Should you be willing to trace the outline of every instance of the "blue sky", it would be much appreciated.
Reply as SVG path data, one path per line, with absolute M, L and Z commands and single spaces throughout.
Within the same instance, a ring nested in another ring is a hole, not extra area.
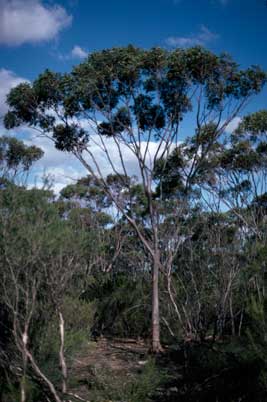
M 54 1 L 30 0 L 0 0 L 0 115 L 6 111 L 4 100 L 6 94 L 11 87 L 23 80 L 32 80 L 46 68 L 58 71 L 69 71 L 72 66 L 80 62 L 87 52 L 131 43 L 146 48 L 157 45 L 169 48 L 176 46 L 191 46 L 197 44 L 204 45 L 216 53 L 227 52 L 244 68 L 256 63 L 267 71 L 267 53 L 266 49 L 267 37 L 267 2 L 263 0 L 101 0 L 58 0 Z M 64 154 L 59 157 L 53 149 L 39 139 L 37 143 L 46 148 L 46 159 L 39 165 L 39 169 L 50 169 L 60 171 L 62 175 L 80 174 L 78 166 Z M 250 111 L 266 107 L 266 92 L 264 92 L 248 106 Z M 31 136 L 28 141 L 34 141 Z

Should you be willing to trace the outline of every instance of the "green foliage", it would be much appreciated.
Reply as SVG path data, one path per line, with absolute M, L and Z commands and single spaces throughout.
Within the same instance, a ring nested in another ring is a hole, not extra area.
M 8 319 L 4 323 L 13 326 L 15 317 L 19 316 L 21 328 L 27 321 L 29 326 L 30 348 L 42 370 L 56 383 L 60 381 L 61 375 L 58 368 L 58 356 L 59 334 L 57 312 L 58 308 L 63 308 L 67 315 L 68 329 L 66 333 L 66 349 L 70 358 L 77 349 L 78 344 L 85 343 L 89 336 L 92 317 L 91 307 L 82 302 L 76 301 L 80 290 L 81 274 L 85 268 L 85 263 L 82 259 L 83 231 L 78 235 L 67 221 L 61 219 L 50 192 L 35 189 L 29 190 L 13 186 L 9 186 L 0 192 L 0 242 L 1 256 L 0 260 L 1 272 L 1 302 L 5 303 Z M 20 348 L 15 355 L 15 344 L 12 332 L 8 351 L 19 363 L 12 363 L 20 365 Z M 84 321 L 78 324 L 78 317 Z M 29 306 L 32 310 L 29 316 Z M 29 390 L 29 396 L 34 391 Z
M 91 328 L 93 324 L 94 310 L 93 304 L 67 296 L 63 299 L 62 308 L 62 312 L 65 323 L 65 345 L 64 350 L 68 365 L 70 365 L 77 353 L 81 353 L 87 347 L 90 337 Z M 53 380 L 56 384 L 60 382 L 60 374 L 58 362 L 58 354 L 60 343 L 58 325 L 58 317 L 54 312 L 50 320 L 48 321 L 39 333 L 38 348 L 36 352 L 42 368 Z
M 155 137 L 160 138 L 160 130 L 172 126 L 175 132 L 184 114 L 191 110 L 192 106 L 189 94 L 192 87 L 199 85 L 203 87 L 208 109 L 212 110 L 221 109 L 226 100 L 247 98 L 253 94 L 259 92 L 265 82 L 265 73 L 256 67 L 241 71 L 228 55 L 217 56 L 200 47 L 189 49 L 177 49 L 168 52 L 157 47 L 147 51 L 131 46 L 123 48 L 115 48 L 93 53 L 81 64 L 73 69 L 72 74 L 60 74 L 46 71 L 35 80 L 32 86 L 28 84 L 21 84 L 10 92 L 8 99 L 10 110 L 5 118 L 6 127 L 11 128 L 24 123 L 38 127 L 47 132 L 51 129 L 57 149 L 68 151 L 83 149 L 89 139 L 88 133 L 76 123 L 68 120 L 75 116 L 79 117 L 85 112 L 93 122 L 96 111 L 103 113 L 102 120 L 97 125 L 99 133 L 108 136 L 116 135 L 124 131 L 131 130 L 137 126 L 143 134 L 153 129 Z M 48 110 L 58 109 L 62 107 L 64 118 L 59 124 L 54 117 Z M 121 107 L 121 103 L 128 104 L 127 109 Z
M 150 305 L 149 300 L 150 298 L 149 285 L 148 281 L 131 279 L 125 274 L 121 273 L 116 275 L 105 278 L 97 278 L 87 289 L 83 296 L 85 298 L 94 301 L 96 308 L 95 322 L 93 329 L 93 334 L 115 335 L 121 337 L 132 337 L 145 336 L 149 333 L 150 319 Z M 143 317 L 147 317 L 145 321 Z
M 178 375 L 174 376 L 169 375 L 171 380 L 167 383 L 169 388 L 176 388 L 176 394 L 170 401 L 178 400 L 191 402 L 195 401 L 199 402 L 212 401 L 224 402 L 229 401 L 237 402 L 241 400 L 245 402 L 253 401 L 262 402 L 266 399 L 266 392 L 262 387 L 262 380 L 263 368 L 262 361 L 247 348 L 247 344 L 233 340 L 230 342 L 222 342 L 215 344 L 210 342 L 202 343 L 189 343 L 182 346 L 179 352 L 173 352 L 170 358 L 173 364 L 183 364 L 183 371 L 178 371 Z
M 43 151 L 39 148 L 35 146 L 27 146 L 21 141 L 13 137 L 2 136 L 0 139 L 0 166 L 1 182 L 4 178 L 12 180 L 19 174 L 27 172 L 31 167 L 33 163 L 40 159 L 43 155 Z
M 247 134 L 251 135 L 251 139 L 255 141 L 264 134 L 266 134 L 267 130 L 267 111 L 265 110 L 261 110 L 244 117 L 235 132 L 235 135 L 240 136 Z
M 116 402 L 148 402 L 152 401 L 153 395 L 158 387 L 164 382 L 164 376 L 157 367 L 154 360 L 150 359 L 146 363 L 143 369 L 139 372 L 134 373 L 129 379 L 121 373 L 116 375 L 108 370 L 100 372 L 97 372 L 93 381 L 90 385 L 90 394 L 91 392 L 93 402 L 101 402 L 105 401 Z
M 159 184 L 157 188 L 157 193 L 167 198 L 174 194 L 176 196 L 184 192 L 183 177 L 183 170 L 186 165 L 182 151 L 182 147 L 175 148 L 167 159 L 164 158 L 158 159 L 154 168 L 154 176 L 156 180 L 159 180 Z

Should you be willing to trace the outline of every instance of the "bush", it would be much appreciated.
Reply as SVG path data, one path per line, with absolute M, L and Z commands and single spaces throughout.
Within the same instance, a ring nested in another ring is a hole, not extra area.
M 90 393 L 92 402 L 102 402 L 106 401 L 113 402 L 147 402 L 152 401 L 153 394 L 155 393 L 160 384 L 164 381 L 164 377 L 156 366 L 154 359 L 150 359 L 145 365 L 141 372 L 137 373 L 134 375 L 128 376 L 125 374 L 121 374 L 115 373 L 109 370 L 101 371 L 100 373 L 96 372 L 93 381 L 88 381 L 88 386 L 90 389 Z

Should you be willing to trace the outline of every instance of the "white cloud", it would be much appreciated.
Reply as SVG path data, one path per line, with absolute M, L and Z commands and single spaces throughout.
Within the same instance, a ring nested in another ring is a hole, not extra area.
M 117 146 L 115 141 L 111 138 L 104 138 L 105 147 L 106 147 L 112 163 L 114 167 L 117 172 L 124 173 L 122 163 L 120 157 L 120 153 L 123 155 L 123 161 L 125 168 L 127 176 L 136 176 L 137 178 L 141 178 L 141 175 L 139 165 L 137 158 L 132 149 L 128 146 L 122 143 L 120 144 L 120 152 Z M 109 174 L 114 173 L 114 171 L 108 158 L 103 149 L 101 149 L 101 143 L 97 135 L 91 135 L 92 140 L 89 144 L 89 151 L 93 154 L 94 158 L 97 162 L 103 175 L 105 176 Z M 146 166 L 151 167 L 153 166 L 153 161 L 156 154 L 159 146 L 159 142 L 155 142 L 151 141 L 147 147 L 147 141 L 142 141 L 140 145 L 141 154 L 144 155 L 146 152 Z M 90 157 L 87 157 L 88 162 L 90 162 L 93 167 L 94 165 Z M 163 143 L 160 149 L 161 152 L 158 152 L 159 157 L 164 147 Z M 169 148 L 173 149 L 175 147 L 175 143 Z
M 58 58 L 59 60 L 64 61 L 74 59 L 83 59 L 87 57 L 89 52 L 77 45 L 75 45 L 70 52 L 65 54 L 63 53 L 58 52 L 54 53 L 54 56 Z
M 39 169 L 39 172 L 37 171 L 35 176 L 36 182 L 33 181 L 33 184 L 39 187 L 43 186 L 44 179 L 48 179 L 49 183 L 51 183 L 53 190 L 57 194 L 65 187 L 70 184 L 75 184 L 77 180 L 84 175 L 78 170 L 70 166 L 59 166 L 55 167 L 48 168 L 44 170 Z
M 75 45 L 77 46 L 74 46 L 71 52 L 72 59 L 73 58 L 78 58 L 82 59 L 88 56 L 88 52 L 79 46 Z
M 188 36 L 174 36 L 168 37 L 165 41 L 166 44 L 171 47 L 177 47 L 175 46 L 184 47 L 188 47 L 198 45 L 205 45 L 217 39 L 218 38 L 218 34 L 211 32 L 205 25 L 201 25 L 199 33 L 195 34 L 192 34 Z
M 29 186 L 36 185 L 41 188 L 43 184 L 43 178 L 49 176 L 53 183 L 53 189 L 58 194 L 62 188 L 69 184 L 74 183 L 79 178 L 85 176 L 89 173 L 75 157 L 69 153 L 60 151 L 55 148 L 54 142 L 50 139 L 43 136 L 37 135 L 35 131 L 25 127 L 9 131 L 10 135 L 14 135 L 18 138 L 23 139 L 27 145 L 35 145 L 41 148 L 44 152 L 44 157 L 34 165 L 30 178 Z M 97 135 L 92 133 L 89 143 L 89 149 L 96 160 L 103 175 L 105 176 L 114 172 L 114 171 L 103 149 L 101 149 L 102 145 Z M 121 153 L 123 156 L 124 164 L 128 175 L 140 178 L 140 172 L 137 158 L 129 147 L 125 145 L 121 145 Z M 120 155 L 115 141 L 111 138 L 105 138 L 104 141 L 113 164 L 117 172 L 124 173 L 120 159 Z M 150 166 L 160 144 L 151 141 L 148 148 L 146 164 Z M 242 118 L 237 116 L 231 121 L 225 129 L 226 132 L 230 134 L 237 128 Z M 90 130 L 86 119 L 80 122 L 83 128 Z M 144 141 L 141 144 L 141 152 L 144 153 L 148 143 Z M 91 159 L 88 155 L 84 154 L 84 156 L 91 166 L 94 166 Z M 176 145 L 173 143 L 170 150 Z M 222 122 L 222 126 L 225 122 L 225 121 Z
M 72 16 L 68 14 L 64 8 L 56 4 L 52 6 L 44 5 L 41 0 L 0 0 L 0 44 L 9 45 L 20 45 L 26 43 L 35 43 L 53 39 L 64 28 L 70 25 L 72 21 Z
M 23 82 L 27 81 L 26 79 L 19 77 L 13 72 L 9 70 L 3 68 L 1 69 L 0 70 L 0 118 L 7 112 L 8 108 L 6 104 L 6 97 L 10 90 L 12 88 Z
M 44 152 L 44 156 L 37 162 L 34 165 L 29 178 L 29 186 L 35 185 L 42 187 L 44 177 L 49 177 L 53 183 L 53 190 L 57 193 L 68 184 L 73 183 L 79 178 L 89 174 L 89 173 L 82 165 L 72 154 L 60 151 L 56 149 L 52 140 L 43 136 L 36 135 L 35 131 L 25 127 L 17 129 L 9 131 L 9 134 L 21 139 L 28 145 L 35 145 L 41 148 Z M 98 164 L 103 175 L 105 176 L 115 172 L 110 164 L 104 151 L 99 146 L 99 141 L 97 136 L 93 133 L 92 139 L 89 143 L 89 149 L 93 154 Z M 121 149 L 127 173 L 130 176 L 136 176 L 140 178 L 140 171 L 136 157 L 130 149 L 126 146 L 122 144 Z M 120 160 L 120 156 L 116 144 L 112 138 L 105 138 L 105 144 L 107 148 L 113 164 L 115 168 L 118 172 L 123 173 L 122 165 Z M 151 163 L 158 147 L 157 142 L 150 142 L 147 155 L 147 164 Z M 145 151 L 147 144 L 145 141 L 141 143 L 141 152 Z M 85 154 L 84 156 L 91 166 L 94 166 L 90 157 Z
M 231 134 L 232 133 L 237 129 L 239 125 L 242 120 L 241 117 L 237 116 L 233 118 L 230 123 L 226 126 L 225 130 L 226 132 Z

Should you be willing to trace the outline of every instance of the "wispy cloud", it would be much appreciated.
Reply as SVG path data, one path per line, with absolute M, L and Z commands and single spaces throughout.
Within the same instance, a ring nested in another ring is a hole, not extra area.
M 191 34 L 187 36 L 171 36 L 166 39 L 165 42 L 168 46 L 173 47 L 188 47 L 198 45 L 205 45 L 216 40 L 219 36 L 218 34 L 214 33 L 208 29 L 205 25 L 201 25 L 200 30 L 197 34 Z
M 77 45 L 75 45 L 72 50 L 71 53 L 71 57 L 74 58 L 78 58 L 82 59 L 88 56 L 88 52 L 84 49 Z
M 18 46 L 27 43 L 35 43 L 50 40 L 56 37 L 61 30 L 69 26 L 72 22 L 72 18 L 62 6 L 56 4 L 51 7 L 40 0 L 0 0 L 0 44 L 14 46 Z

